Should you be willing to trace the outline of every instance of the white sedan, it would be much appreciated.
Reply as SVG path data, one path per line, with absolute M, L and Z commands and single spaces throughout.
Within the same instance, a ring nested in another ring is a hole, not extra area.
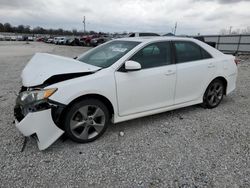
M 224 96 L 233 91 L 236 87 L 237 67 L 233 56 L 224 54 L 204 43 L 190 38 L 168 37 L 153 37 L 149 38 L 126 38 L 114 40 L 92 49 L 75 59 L 40 53 L 33 56 L 22 72 L 22 82 L 23 86 L 17 99 L 15 109 L 16 127 L 26 136 L 33 136 L 37 139 L 39 150 L 46 149 L 64 133 L 74 141 L 82 143 L 93 141 L 103 134 L 110 122 L 115 123 L 201 103 L 207 108 L 213 108 L 219 105 Z

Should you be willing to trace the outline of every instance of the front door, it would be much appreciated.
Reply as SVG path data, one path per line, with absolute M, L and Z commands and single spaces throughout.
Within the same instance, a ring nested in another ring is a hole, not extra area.
M 124 71 L 124 69 L 121 69 L 115 72 L 115 76 L 117 89 L 117 94 L 119 115 L 122 116 L 148 111 L 172 105 L 174 104 L 174 99 L 176 76 L 176 65 L 172 64 L 171 55 L 171 46 L 169 42 L 155 42 L 157 43 L 152 43 L 140 50 L 130 59 L 137 62 L 141 64 L 142 68 L 141 70 L 128 72 Z

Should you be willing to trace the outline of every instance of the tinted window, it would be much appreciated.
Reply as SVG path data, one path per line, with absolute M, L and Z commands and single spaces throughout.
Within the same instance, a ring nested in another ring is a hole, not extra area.
M 139 36 L 160 36 L 158 34 L 154 33 L 139 33 Z
M 203 59 L 205 59 L 212 58 L 212 57 L 208 52 L 201 48 L 201 51 Z
M 176 57 L 177 63 L 187 62 L 192 61 L 211 58 L 213 57 L 206 51 L 196 44 L 192 42 L 178 41 L 176 41 L 175 44 L 176 53 Z
M 90 52 L 78 58 L 78 60 L 83 62 L 89 64 L 96 66 L 105 68 L 110 66 L 118 60 L 136 46 L 141 42 L 127 41 L 113 41 L 108 43 L 107 43 L 99 47 L 95 48 Z
M 171 64 L 171 59 L 170 54 L 171 56 L 170 43 L 168 42 L 159 42 L 148 45 L 136 53 L 130 60 L 132 60 L 140 63 L 143 69 L 144 68 L 148 68 L 161 66 Z
M 199 46 L 191 42 L 180 42 L 178 41 L 174 43 L 175 45 L 176 53 L 176 57 L 177 63 L 192 61 L 203 59 L 202 58 L 201 50 Z
M 135 33 L 133 33 L 128 36 L 130 37 L 135 37 Z

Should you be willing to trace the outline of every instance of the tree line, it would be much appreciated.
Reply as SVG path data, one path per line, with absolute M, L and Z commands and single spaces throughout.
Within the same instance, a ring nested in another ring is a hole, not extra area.
M 61 28 L 57 29 L 46 29 L 42 27 L 36 27 L 32 28 L 28 25 L 23 25 L 13 26 L 9 23 L 0 23 L 0 32 L 20 33 L 29 34 L 41 34 L 58 35 L 75 35 L 92 34 L 96 34 L 96 32 L 94 31 L 88 31 L 84 33 L 80 31 L 77 31 L 77 29 L 69 30 L 65 30 Z
M 220 30 L 219 34 L 224 35 L 235 35 L 244 34 L 242 35 L 246 34 L 250 34 L 250 26 L 248 26 L 242 29 L 236 28 L 232 29 L 232 27 L 227 28 L 227 29 L 225 28 Z

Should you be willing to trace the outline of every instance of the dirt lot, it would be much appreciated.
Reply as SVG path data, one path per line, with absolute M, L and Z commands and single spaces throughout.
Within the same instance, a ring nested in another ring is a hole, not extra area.
M 28 140 L 27 147 L 21 152 L 23 137 L 13 125 L 13 108 L 16 95 L 21 85 L 20 74 L 22 69 L 35 52 L 45 52 L 73 57 L 88 49 L 86 48 L 49 45 L 44 43 L 0 42 L 0 177 L 0 187 L 135 187 L 250 187 L 250 59 L 243 61 L 239 67 L 239 74 L 237 86 L 237 90 L 225 98 L 219 107 L 211 110 L 195 106 L 138 119 L 110 126 L 107 132 L 95 142 L 87 144 L 76 144 L 69 140 L 64 141 L 60 139 L 45 151 L 39 151 L 34 140 Z M 120 130 L 124 132 L 124 136 L 119 135 Z

